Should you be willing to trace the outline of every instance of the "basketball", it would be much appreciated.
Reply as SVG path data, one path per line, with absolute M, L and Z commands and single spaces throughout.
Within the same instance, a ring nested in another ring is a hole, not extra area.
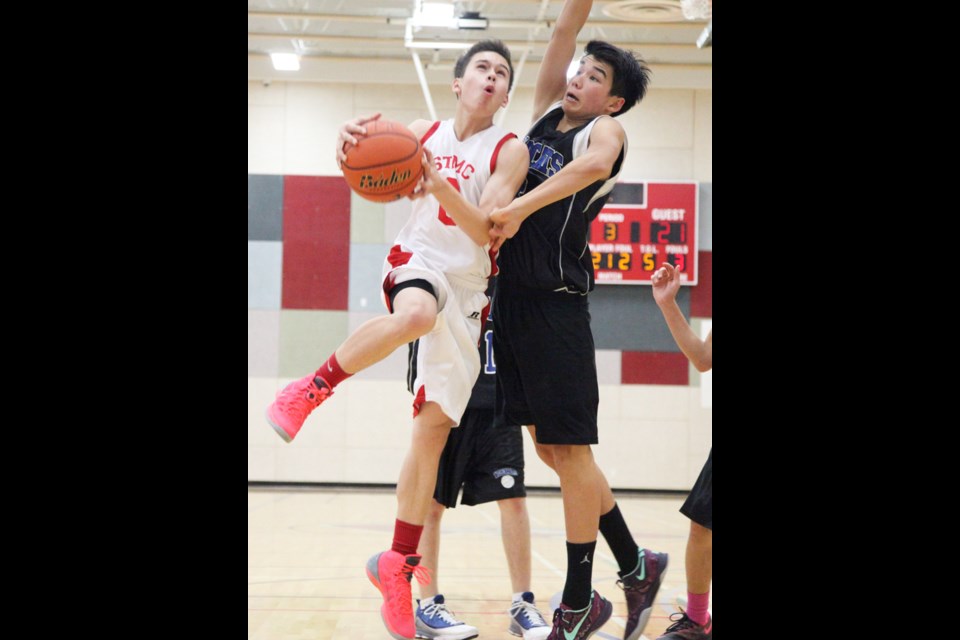
M 411 195 L 422 175 L 422 149 L 418 139 L 409 128 L 398 122 L 382 118 L 365 124 L 367 135 L 358 139 L 358 145 L 345 144 L 346 157 L 341 166 L 343 175 L 350 188 L 358 195 L 373 202 L 389 202 Z

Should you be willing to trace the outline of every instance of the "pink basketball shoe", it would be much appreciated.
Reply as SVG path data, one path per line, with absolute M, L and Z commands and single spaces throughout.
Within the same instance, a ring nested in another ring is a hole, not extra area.
M 412 602 L 411 577 L 415 574 L 420 584 L 430 584 L 429 571 L 424 567 L 418 566 L 421 559 L 419 554 L 403 555 L 391 549 L 374 555 L 367 561 L 366 572 L 369 579 L 381 592 L 383 599 L 381 614 L 384 623 L 391 636 L 397 640 L 414 640 L 416 632 Z
M 284 441 L 289 443 L 298 433 L 308 415 L 333 393 L 330 387 L 324 379 L 312 373 L 287 385 L 282 391 L 278 392 L 275 400 L 268 408 L 266 412 L 267 420 L 271 426 Z

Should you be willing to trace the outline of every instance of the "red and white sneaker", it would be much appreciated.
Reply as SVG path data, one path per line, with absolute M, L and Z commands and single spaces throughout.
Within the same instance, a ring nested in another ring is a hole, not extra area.
M 267 420 L 271 426 L 284 441 L 289 443 L 298 433 L 308 415 L 333 393 L 326 381 L 312 373 L 287 385 L 284 389 L 277 393 L 276 399 L 267 409 L 266 414 Z

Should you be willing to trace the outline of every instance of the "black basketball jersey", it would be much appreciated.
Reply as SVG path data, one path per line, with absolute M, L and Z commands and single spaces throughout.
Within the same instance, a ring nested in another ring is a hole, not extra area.
M 592 258 L 588 245 L 589 226 L 608 198 L 619 176 L 626 151 L 626 140 L 609 176 L 562 200 L 551 204 L 526 218 L 516 235 L 501 246 L 498 260 L 499 278 L 531 288 L 585 294 L 593 289 L 595 284 Z M 526 182 L 518 193 L 518 197 L 533 189 L 586 151 L 591 130 L 599 117 L 584 125 L 566 132 L 559 132 L 556 128 L 563 115 L 561 103 L 557 102 L 531 128 L 524 139 L 530 154 L 530 162 Z

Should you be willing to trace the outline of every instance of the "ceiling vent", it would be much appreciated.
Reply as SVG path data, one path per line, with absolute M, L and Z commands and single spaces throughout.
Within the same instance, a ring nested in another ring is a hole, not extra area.
M 602 13 L 609 17 L 631 22 L 682 22 L 686 21 L 681 4 L 681 0 L 620 0 L 622 1 L 608 3 L 602 8 Z

